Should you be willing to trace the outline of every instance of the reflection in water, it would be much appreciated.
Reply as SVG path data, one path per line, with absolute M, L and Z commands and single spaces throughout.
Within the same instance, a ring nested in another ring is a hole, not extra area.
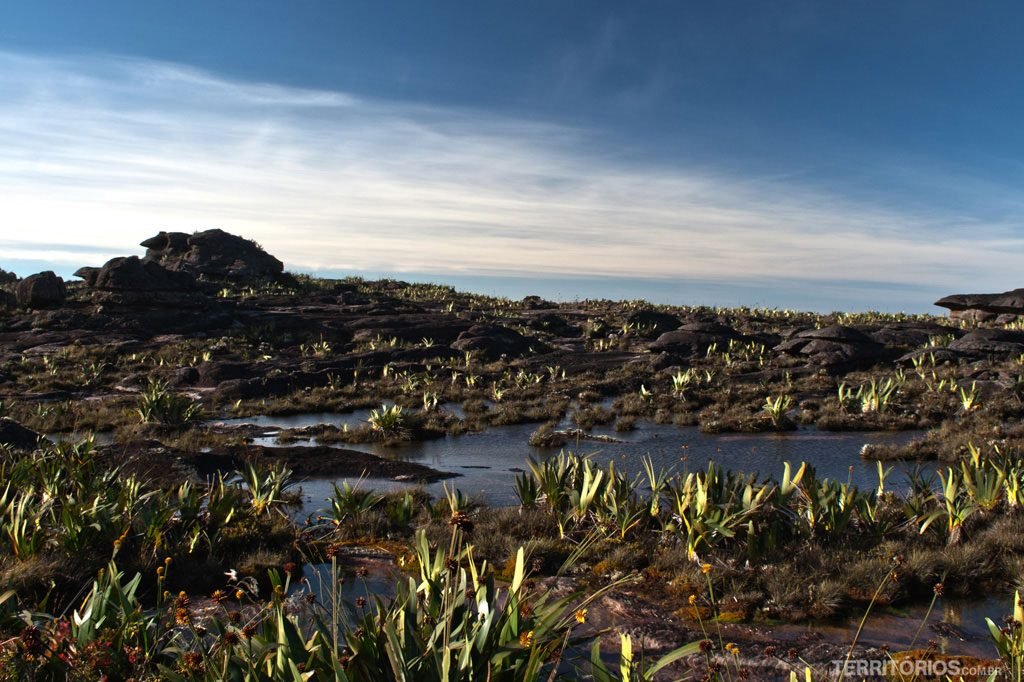
M 833 433 L 807 429 L 785 433 L 708 435 L 693 427 L 639 423 L 634 431 L 618 434 L 609 427 L 596 428 L 592 433 L 613 438 L 616 442 L 579 441 L 566 445 L 566 449 L 591 455 L 601 465 L 613 461 L 619 469 L 634 476 L 642 472 L 642 457 L 650 457 L 656 468 L 681 472 L 703 469 L 711 459 L 729 469 L 771 477 L 780 477 L 784 463 L 806 461 L 816 468 L 818 477 L 837 478 L 864 487 L 877 485 L 876 465 L 859 457 L 864 444 L 903 444 L 918 434 L 914 432 L 884 433 Z M 516 473 L 527 468 L 528 457 L 542 458 L 557 453 L 557 449 L 530 447 L 529 436 L 539 427 L 536 423 L 489 428 L 483 432 L 387 447 L 373 443 L 340 446 L 386 457 L 407 460 L 461 475 L 453 483 L 463 492 L 500 505 L 515 503 L 513 484 Z M 228 425 L 251 423 L 268 428 L 294 428 L 324 423 L 359 423 L 365 416 L 358 412 L 345 415 L 302 415 L 229 420 Z M 316 505 L 331 491 L 329 481 L 307 481 L 304 486 Z M 900 486 L 901 472 L 913 466 L 899 463 L 886 483 Z M 373 481 L 374 488 L 390 489 L 407 485 L 389 481 Z M 273 434 L 253 440 L 258 445 L 278 445 Z M 429 491 L 440 496 L 443 483 L 427 485 Z M 288 443 L 292 445 L 313 445 L 313 440 Z

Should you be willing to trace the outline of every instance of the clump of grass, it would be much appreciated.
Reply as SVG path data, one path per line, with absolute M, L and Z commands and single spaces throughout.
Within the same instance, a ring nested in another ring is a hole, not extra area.
M 401 435 L 405 429 L 406 418 L 402 407 L 398 405 L 386 406 L 382 406 L 371 411 L 367 420 L 373 432 L 384 438 L 390 438 Z
M 156 423 L 168 426 L 179 427 L 187 425 L 200 417 L 202 412 L 201 405 L 186 396 L 173 393 L 164 381 L 155 378 L 151 378 L 138 400 L 137 413 L 142 423 Z

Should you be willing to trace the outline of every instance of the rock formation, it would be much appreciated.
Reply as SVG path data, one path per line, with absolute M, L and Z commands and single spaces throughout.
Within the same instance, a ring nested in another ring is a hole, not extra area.
M 264 251 L 256 242 L 217 229 L 213 229 L 191 234 L 177 232 L 163 232 L 141 243 L 147 250 L 145 260 L 156 262 L 171 271 L 188 273 L 200 279 L 241 281 L 250 280 L 276 280 L 283 274 L 283 262 Z
M 48 308 L 61 306 L 66 298 L 66 287 L 64 281 L 52 271 L 46 271 L 25 277 L 16 284 L 15 293 L 17 304 L 27 308 Z
M 992 321 L 1001 322 L 1012 322 L 1024 313 L 1024 289 L 1017 289 L 996 294 L 959 294 L 947 296 L 935 302 L 935 305 L 949 309 L 951 318 L 982 322 Z

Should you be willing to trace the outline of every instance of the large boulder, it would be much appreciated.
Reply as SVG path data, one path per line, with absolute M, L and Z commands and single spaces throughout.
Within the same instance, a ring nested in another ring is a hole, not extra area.
M 479 352 L 485 359 L 494 360 L 502 356 L 513 357 L 520 357 L 525 355 L 548 352 L 550 348 L 545 344 L 537 339 L 527 337 L 514 330 L 497 325 L 482 325 L 475 325 L 466 331 L 461 333 L 457 340 L 450 345 L 455 350 L 466 352 Z
M 673 331 L 680 328 L 681 322 L 676 316 L 666 313 L 653 310 L 641 310 L 633 312 L 629 315 L 626 321 L 627 323 L 646 330 L 650 330 L 654 333 L 660 334 Z
M 805 358 L 808 365 L 831 369 L 863 367 L 870 366 L 886 358 L 891 354 L 883 345 L 857 329 L 840 325 L 831 325 L 818 329 L 809 329 L 795 333 L 774 349 L 779 352 Z
M 349 321 L 344 326 L 353 332 L 353 341 L 371 341 L 379 337 L 385 340 L 396 338 L 405 342 L 418 343 L 427 338 L 439 344 L 446 344 L 452 342 L 462 333 L 470 329 L 472 324 L 447 313 L 408 313 L 402 314 L 369 315 Z
M 146 260 L 157 262 L 169 270 L 189 273 L 200 278 L 214 280 L 234 280 L 238 281 L 279 279 L 283 272 L 283 262 L 267 253 L 256 242 L 216 229 L 212 229 L 190 235 L 178 232 L 163 232 L 140 243 L 147 249 Z
M 526 323 L 531 329 L 548 333 L 558 337 L 567 338 L 578 338 L 582 332 L 579 327 L 570 323 L 563 317 L 555 313 L 550 312 L 546 312 L 530 317 Z
M 1005 292 L 994 294 L 960 294 L 947 296 L 935 302 L 935 306 L 950 309 L 950 318 L 982 322 L 994 320 L 1002 316 L 1013 316 L 1005 319 L 1014 319 L 1020 315 L 1024 315 L 1024 289 L 1020 288 Z
M 143 260 L 136 256 L 113 258 L 94 273 L 86 273 L 86 279 L 91 288 L 114 292 L 186 292 L 195 289 L 195 279 L 188 273 L 170 271 L 156 262 Z
M 18 277 L 15 273 L 7 271 L 0 267 L 0 285 L 7 284 L 12 284 L 18 281 Z
M 993 355 L 1010 355 L 1017 356 L 1024 353 L 1024 333 L 1018 331 L 995 329 L 976 329 L 949 344 L 948 349 L 964 355 L 977 357 Z
M 19 281 L 15 288 L 15 294 L 18 305 L 32 309 L 58 307 L 66 300 L 66 288 L 64 280 L 51 271 L 45 271 L 27 277 Z
M 652 352 L 665 352 L 678 356 L 690 356 L 704 354 L 710 346 L 718 344 L 719 350 L 725 350 L 731 340 L 739 341 L 746 340 L 743 335 L 730 327 L 716 322 L 693 322 L 680 326 L 678 329 L 661 334 L 649 347 Z
M 190 273 L 170 271 L 153 261 L 143 260 L 136 256 L 113 258 L 99 268 L 81 268 L 74 274 L 83 278 L 93 294 L 93 299 L 104 302 L 134 305 L 193 305 L 195 300 L 196 281 Z

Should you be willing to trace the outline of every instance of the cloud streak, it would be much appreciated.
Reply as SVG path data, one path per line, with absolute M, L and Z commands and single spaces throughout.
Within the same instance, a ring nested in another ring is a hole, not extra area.
M 996 224 L 960 217 L 860 203 L 792 181 L 755 179 L 677 164 L 645 167 L 616 160 L 623 157 L 595 132 L 481 112 L 366 99 L 349 94 L 229 80 L 177 65 L 106 57 L 59 60 L 0 52 L 0 175 L 2 222 L 0 253 L 11 259 L 91 260 L 104 253 L 124 253 L 159 229 L 190 231 L 215 226 L 257 239 L 292 269 L 311 269 L 670 278 L 715 281 L 776 279 L 880 281 L 901 284 L 997 287 L 1016 272 L 1020 222 L 1013 215 Z M 91 255 L 66 245 L 90 243 Z

